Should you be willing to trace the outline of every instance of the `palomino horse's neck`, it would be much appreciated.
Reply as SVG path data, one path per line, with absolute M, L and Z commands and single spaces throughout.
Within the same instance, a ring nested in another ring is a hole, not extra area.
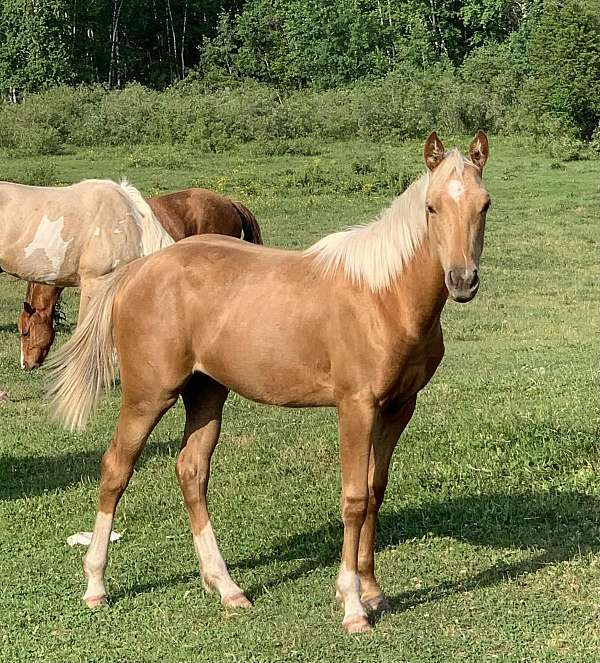
M 412 260 L 427 235 L 427 227 L 425 205 L 429 176 L 427 172 L 411 185 L 370 223 L 356 226 L 324 237 L 306 251 L 307 255 L 312 256 L 326 276 L 342 270 L 348 279 L 356 285 L 365 286 L 374 292 L 381 292 L 389 289 L 397 278 Z
M 445 284 L 443 268 L 429 236 L 427 236 L 408 265 L 395 279 L 391 287 L 378 295 L 389 307 L 397 307 L 406 317 L 403 321 L 403 325 L 409 325 L 414 335 L 425 335 L 438 321 L 448 296 L 448 292 Z

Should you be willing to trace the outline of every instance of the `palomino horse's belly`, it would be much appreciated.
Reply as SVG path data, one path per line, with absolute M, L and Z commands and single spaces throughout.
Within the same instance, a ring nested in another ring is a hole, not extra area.
M 330 381 L 311 371 L 305 366 L 298 365 L 282 366 L 268 366 L 264 364 L 245 361 L 237 364 L 229 355 L 227 363 L 208 359 L 204 362 L 197 362 L 194 366 L 194 370 L 208 375 L 231 390 L 247 399 L 263 404 L 287 407 L 314 407 L 335 405 L 333 387 Z

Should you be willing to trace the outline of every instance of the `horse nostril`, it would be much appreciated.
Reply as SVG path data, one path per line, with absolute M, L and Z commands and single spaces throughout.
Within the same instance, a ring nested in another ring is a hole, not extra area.
M 477 269 L 474 269 L 470 277 L 468 286 L 471 288 L 473 287 L 477 284 L 478 280 L 478 274 Z
M 449 284 L 455 288 L 458 284 L 458 279 L 459 281 L 458 275 L 456 271 L 451 269 L 448 274 L 449 280 Z

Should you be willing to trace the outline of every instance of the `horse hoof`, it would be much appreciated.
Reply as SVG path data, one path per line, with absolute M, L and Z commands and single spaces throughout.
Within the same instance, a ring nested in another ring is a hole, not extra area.
M 364 599 L 361 599 L 361 602 L 366 609 L 370 612 L 375 613 L 381 613 L 388 612 L 392 609 L 390 605 L 386 598 L 382 595 L 379 595 Z
M 95 597 L 84 598 L 84 603 L 85 601 L 87 607 L 91 609 L 99 608 L 108 606 L 108 601 L 106 596 L 93 596 Z
M 240 592 L 239 594 L 235 594 L 230 596 L 227 596 L 222 599 L 222 605 L 226 608 L 233 608 L 231 609 L 240 608 L 245 609 L 252 608 L 253 604 L 249 600 L 244 594 Z
M 357 616 L 350 618 L 342 624 L 345 631 L 349 634 L 370 632 L 372 628 L 366 616 Z

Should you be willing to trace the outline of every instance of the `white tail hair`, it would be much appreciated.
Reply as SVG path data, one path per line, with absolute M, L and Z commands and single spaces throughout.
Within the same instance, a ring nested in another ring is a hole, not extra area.
M 154 214 L 150 206 L 139 191 L 124 178 L 118 186 L 131 202 L 132 206 L 137 211 L 136 221 L 141 229 L 142 245 L 142 256 L 147 256 L 168 246 L 175 244 L 173 238 L 168 234 Z
M 61 419 L 66 427 L 71 430 L 83 430 L 105 388 L 113 386 L 116 368 L 112 329 L 113 303 L 120 283 L 127 272 L 125 267 L 109 274 L 101 279 L 102 286 L 92 300 L 84 320 L 79 324 L 71 339 L 52 355 L 47 363 L 53 382 L 49 390 L 49 395 L 55 408 L 54 413 L 55 417 Z

